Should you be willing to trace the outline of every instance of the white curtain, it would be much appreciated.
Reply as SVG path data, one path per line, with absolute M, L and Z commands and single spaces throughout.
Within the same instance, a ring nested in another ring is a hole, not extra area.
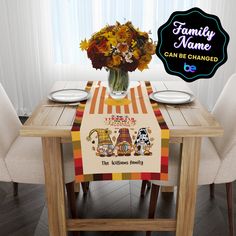
M 186 10 L 192 7 L 197 0 L 180 0 L 176 1 L 156 0 L 86 0 L 51 0 L 51 13 L 53 17 L 53 39 L 55 51 L 54 59 L 57 63 L 70 64 L 79 63 L 85 65 L 89 63 L 86 54 L 79 49 L 79 42 L 85 38 L 90 38 L 93 33 L 98 31 L 107 24 L 111 25 L 116 23 L 116 21 L 123 23 L 129 20 L 137 27 L 138 27 L 144 31 L 151 32 L 151 37 L 155 42 L 157 39 L 157 30 L 169 17 L 172 12 L 176 10 Z M 157 57 L 154 57 L 153 64 L 160 62 Z
M 19 115 L 29 115 L 39 101 L 46 96 L 55 80 L 73 80 L 106 79 L 106 72 L 93 69 L 85 53 L 79 50 L 79 41 L 89 36 L 106 24 L 113 24 L 117 20 L 123 23 L 127 20 L 131 20 L 134 25 L 145 31 L 152 31 L 151 37 L 156 40 L 156 32 L 159 26 L 166 22 L 172 12 L 178 10 L 186 10 L 192 7 L 197 6 L 208 12 L 219 16 L 223 26 L 231 37 L 228 49 L 228 61 L 216 73 L 214 77 L 209 80 L 199 80 L 189 84 L 194 92 L 207 107 L 211 109 L 229 76 L 236 71 L 235 59 L 236 55 L 236 33 L 234 21 L 234 11 L 236 4 L 235 0 L 147 0 L 50 0 L 0 0 L 0 80 L 12 101 Z M 131 73 L 131 79 L 148 79 L 152 80 L 173 78 L 166 74 L 160 61 L 155 57 L 148 71 Z M 181 79 L 174 77 L 175 81 Z
M 224 1 L 220 0 L 198 0 L 196 5 L 205 11 L 211 14 L 217 15 L 220 19 L 223 27 L 228 33 L 230 37 L 230 41 L 228 47 L 228 58 L 227 62 L 220 67 L 217 71 L 215 75 L 211 79 L 203 80 L 199 80 L 193 83 L 189 84 L 190 87 L 197 96 L 201 103 L 205 105 L 211 111 L 216 101 L 224 86 L 230 76 L 231 75 L 236 72 L 236 25 L 234 21 L 235 16 L 236 2 L 235 0 Z

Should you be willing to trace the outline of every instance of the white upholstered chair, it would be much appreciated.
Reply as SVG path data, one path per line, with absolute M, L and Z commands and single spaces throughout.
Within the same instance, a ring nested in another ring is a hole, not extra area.
M 224 129 L 224 133 L 223 137 L 205 138 L 202 140 L 201 155 L 199 170 L 199 177 L 198 184 L 203 185 L 210 184 L 211 188 L 211 196 L 214 196 L 214 183 L 226 183 L 228 209 L 229 231 L 231 236 L 235 235 L 234 234 L 233 206 L 232 187 L 232 183 L 236 178 L 236 127 L 235 123 L 236 117 L 236 74 L 233 74 L 226 84 L 213 109 L 212 114 Z M 154 218 L 158 194 L 159 186 L 174 186 L 178 185 L 179 167 L 180 149 L 177 144 L 170 144 L 169 163 L 169 181 L 151 181 L 152 187 L 149 211 L 149 218 Z M 143 194 L 147 182 L 143 182 L 141 194 Z M 147 233 L 149 236 L 150 232 Z
M 8 97 L 1 84 L 0 85 L 0 109 L 1 107 L 0 116 L 0 181 L 10 182 L 13 181 L 14 185 L 14 195 L 17 195 L 18 183 L 44 184 L 44 170 L 42 154 L 42 146 L 41 139 L 36 137 L 23 137 L 19 136 L 19 131 L 21 127 L 21 123 Z M 65 179 L 68 199 L 71 210 L 72 216 L 76 216 L 75 198 L 74 189 L 74 168 L 72 151 L 72 147 L 68 144 L 63 145 L 63 155 Z

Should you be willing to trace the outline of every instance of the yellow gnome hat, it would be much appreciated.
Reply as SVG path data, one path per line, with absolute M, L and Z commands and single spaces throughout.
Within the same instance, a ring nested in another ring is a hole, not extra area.
M 113 144 L 109 135 L 109 130 L 107 129 L 92 129 L 90 132 L 88 137 L 86 138 L 89 140 L 91 140 L 91 135 L 95 132 L 97 133 L 98 139 L 98 145 L 104 145 Z

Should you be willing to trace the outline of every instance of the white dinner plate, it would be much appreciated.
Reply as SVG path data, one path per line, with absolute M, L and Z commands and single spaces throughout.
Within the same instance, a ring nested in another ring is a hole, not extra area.
M 151 99 L 156 101 L 160 103 L 171 104 L 184 104 L 192 102 L 194 99 L 194 98 L 193 94 L 189 93 L 185 91 L 168 90 L 165 90 L 161 91 L 153 92 L 150 96 Z
M 53 101 L 58 102 L 70 103 L 82 101 L 86 100 L 89 98 L 89 94 L 86 90 L 78 89 L 61 89 L 63 90 L 59 90 L 51 92 L 48 96 L 49 99 Z

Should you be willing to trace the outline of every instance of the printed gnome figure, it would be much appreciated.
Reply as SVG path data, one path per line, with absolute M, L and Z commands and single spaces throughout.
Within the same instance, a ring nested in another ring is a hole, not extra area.
M 114 146 L 110 137 L 111 131 L 107 129 L 92 129 L 90 132 L 88 137 L 87 138 L 88 141 L 91 141 L 91 137 L 94 132 L 96 132 L 97 133 L 98 143 L 96 155 L 101 157 L 108 156 L 112 156 L 113 154 Z
M 140 128 L 138 132 L 137 137 L 134 144 L 134 147 L 135 153 L 133 154 L 137 156 L 142 155 L 152 155 L 152 153 L 150 151 L 151 146 L 152 146 L 149 139 L 147 129 L 145 128 Z
M 123 128 L 119 129 L 119 135 L 116 142 L 117 155 L 120 156 L 130 156 L 132 151 L 132 140 L 129 131 L 130 130 L 126 128 Z

